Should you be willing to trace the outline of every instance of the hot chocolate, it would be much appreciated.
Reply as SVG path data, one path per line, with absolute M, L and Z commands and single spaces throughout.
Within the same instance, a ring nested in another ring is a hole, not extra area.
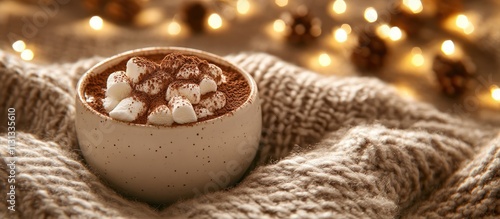
M 244 77 L 235 70 L 225 66 L 219 66 L 194 56 L 183 55 L 178 53 L 171 53 L 160 55 L 154 55 L 143 57 L 133 57 L 89 78 L 84 90 L 86 102 L 98 112 L 120 121 L 141 124 L 172 126 L 187 124 L 208 120 L 231 112 L 245 102 L 250 93 L 250 88 Z
M 225 188 L 239 181 L 250 165 L 257 152 L 262 128 L 261 107 L 256 83 L 248 73 L 221 57 L 202 51 L 186 48 L 166 47 L 154 47 L 134 50 L 115 55 L 92 67 L 82 76 L 77 86 L 77 97 L 75 101 L 75 125 L 78 142 L 82 154 L 89 167 L 113 188 L 127 196 L 154 204 L 168 204 L 200 194 Z M 220 176 L 224 176 L 224 183 L 220 184 Z

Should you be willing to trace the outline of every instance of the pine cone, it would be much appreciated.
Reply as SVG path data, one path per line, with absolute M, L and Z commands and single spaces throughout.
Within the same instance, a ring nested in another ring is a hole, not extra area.
M 131 23 L 137 15 L 142 9 L 141 0 L 85 0 L 81 3 L 83 3 L 84 7 L 88 9 L 91 13 L 93 13 L 101 15 L 106 18 L 118 23 Z
M 380 37 L 376 35 L 374 30 L 371 29 L 361 34 L 358 39 L 358 44 L 353 50 L 351 57 L 352 62 L 359 68 L 362 70 L 377 70 L 381 68 L 384 64 L 386 55 L 387 55 L 388 51 L 386 43 Z
M 436 76 L 438 82 L 441 87 L 441 89 L 446 95 L 454 97 L 455 96 L 459 96 L 466 92 L 468 85 L 470 81 L 473 77 L 473 72 L 469 70 L 462 60 L 453 60 L 448 58 L 441 55 L 437 55 L 434 59 L 432 69 Z
M 186 25 L 188 25 L 192 32 L 195 33 L 200 33 L 204 32 L 205 28 L 205 23 L 207 19 L 208 11 L 204 4 L 200 2 L 195 2 L 193 3 L 189 3 L 183 6 L 182 13 L 182 19 Z
M 287 25 L 286 34 L 286 38 L 289 43 L 300 45 L 307 44 L 315 40 L 321 33 L 321 23 L 319 19 L 311 16 L 306 8 L 302 6 L 298 8 L 298 10 L 294 13 L 285 14 L 283 17 L 285 22 Z

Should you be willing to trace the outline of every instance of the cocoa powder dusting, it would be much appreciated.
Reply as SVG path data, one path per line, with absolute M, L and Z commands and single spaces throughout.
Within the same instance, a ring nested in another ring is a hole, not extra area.
M 158 74 L 146 74 L 141 77 L 138 84 L 144 83 L 143 86 L 148 86 L 152 89 L 155 85 L 149 81 L 156 80 L 162 80 L 167 85 L 176 77 L 175 75 L 182 65 L 189 64 L 198 66 L 200 73 L 199 77 L 193 79 L 183 80 L 187 83 L 199 83 L 208 72 L 209 62 L 194 56 L 187 56 L 177 53 L 164 54 L 147 56 L 139 58 L 141 65 L 152 66 L 153 71 L 158 71 Z M 219 66 L 226 77 L 226 82 L 219 85 L 217 89 L 225 94 L 226 98 L 226 105 L 222 108 L 214 112 L 214 115 L 208 116 L 198 119 L 198 122 L 207 120 L 221 116 L 234 110 L 243 104 L 250 94 L 250 87 L 242 75 L 235 70 L 227 66 Z M 109 68 L 99 74 L 89 77 L 84 90 L 84 95 L 95 97 L 88 104 L 97 111 L 105 115 L 109 116 L 103 106 L 102 101 L 105 97 L 107 79 L 111 73 L 118 71 L 125 71 L 127 60 L 125 60 L 115 66 Z M 157 94 L 153 95 L 149 95 L 132 87 L 132 96 L 145 103 L 148 107 L 133 123 L 142 124 L 146 124 L 148 114 L 157 107 L 161 105 L 168 105 L 165 96 L 168 86 L 162 86 Z M 209 93 L 202 96 L 202 99 L 214 93 Z M 179 124 L 174 123 L 173 126 L 179 126 Z M 181 125 L 189 125 L 194 123 L 189 123 Z M 219 77 L 214 80 L 220 80 Z

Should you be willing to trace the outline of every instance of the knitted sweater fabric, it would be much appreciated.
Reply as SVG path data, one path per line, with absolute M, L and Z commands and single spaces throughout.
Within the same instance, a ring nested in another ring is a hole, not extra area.
M 102 59 L 98 57 L 65 64 L 37 65 L 24 62 L 7 53 L 0 51 L 0 183 L 0 218 L 290 218 L 500 218 L 500 140 L 498 129 L 441 112 L 429 105 L 400 97 L 392 87 L 376 79 L 365 77 L 324 77 L 263 53 L 243 53 L 226 56 L 228 60 L 240 66 L 252 75 L 257 83 L 263 112 L 263 129 L 256 167 L 236 185 L 224 190 L 185 200 L 160 208 L 123 197 L 101 181 L 89 168 L 82 157 L 79 149 L 74 127 L 76 84 L 83 73 Z M 10 165 L 14 160 L 16 165 L 15 173 L 16 187 L 15 211 L 11 211 L 5 197 L 9 190 Z M 15 154 L 9 154 L 8 108 L 14 108 L 16 117 Z

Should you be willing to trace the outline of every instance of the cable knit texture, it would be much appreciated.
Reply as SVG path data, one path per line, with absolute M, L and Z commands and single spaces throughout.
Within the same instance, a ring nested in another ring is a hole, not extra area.
M 225 57 L 249 72 L 257 82 L 263 110 L 263 131 L 257 167 L 233 188 L 182 201 L 159 209 L 121 196 L 100 181 L 87 167 L 79 152 L 74 125 L 74 102 L 76 82 L 86 69 L 97 63 L 101 58 L 86 59 L 76 63 L 41 66 L 29 64 L 0 51 L 0 186 L 2 197 L 9 191 L 6 187 L 9 174 L 8 163 L 16 160 L 16 212 L 10 211 L 4 197 L 0 203 L 0 218 L 156 218 L 163 217 L 186 218 L 440 218 L 494 218 L 500 216 L 500 138 L 496 129 L 445 114 L 428 105 L 400 98 L 393 88 L 375 79 L 356 77 L 341 78 L 323 77 L 265 54 L 255 53 L 244 53 Z M 16 136 L 15 159 L 8 152 L 7 109 L 16 108 Z

